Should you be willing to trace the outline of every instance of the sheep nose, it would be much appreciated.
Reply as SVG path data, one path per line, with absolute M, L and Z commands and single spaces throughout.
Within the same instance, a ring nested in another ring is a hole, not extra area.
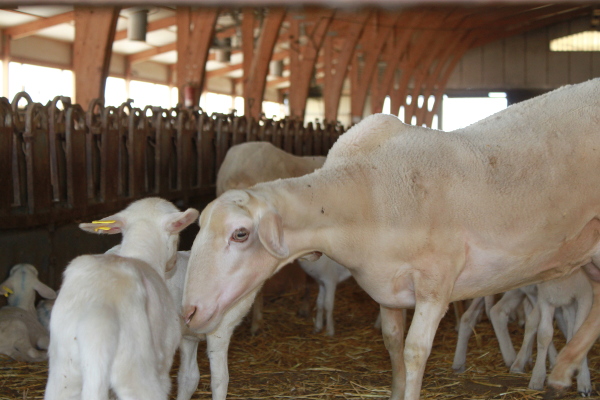
M 191 305 L 190 306 L 189 305 L 185 311 L 184 309 L 184 318 L 186 325 L 190 325 L 189 324 L 195 314 L 197 310 L 195 306 Z

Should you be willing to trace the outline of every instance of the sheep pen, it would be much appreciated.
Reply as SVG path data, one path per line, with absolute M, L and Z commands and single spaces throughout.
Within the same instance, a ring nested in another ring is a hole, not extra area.
M 313 399 L 317 400 L 342 399 L 388 399 L 391 381 L 389 359 L 381 334 L 372 327 L 379 308 L 352 279 L 338 285 L 334 316 L 336 323 L 336 335 L 332 337 L 313 333 L 313 321 L 296 316 L 297 293 L 265 297 L 265 330 L 256 336 L 250 336 L 250 322 L 248 318 L 237 328 L 231 342 L 229 357 L 230 382 L 228 400 L 283 399 Z M 439 400 L 462 399 L 491 399 L 524 400 L 542 399 L 544 393 L 527 389 L 530 374 L 511 374 L 505 366 L 490 321 L 484 320 L 477 325 L 469 343 L 466 372 L 457 375 L 451 369 L 457 337 L 454 313 L 450 310 L 442 320 L 427 364 L 421 398 Z M 42 399 L 48 373 L 48 362 L 32 363 L 16 362 L 6 358 L 0 358 L 0 400 L 17 399 Z M 200 384 L 192 399 L 207 400 L 211 398 L 209 368 L 205 342 L 200 342 L 198 357 L 201 375 Z M 600 375 L 600 346 L 595 345 L 588 355 L 593 387 L 592 398 L 599 395 L 597 383 Z M 513 322 L 509 326 L 513 343 L 518 350 L 521 344 L 524 329 Z M 171 373 L 173 384 L 170 399 L 176 399 L 177 356 Z M 573 385 L 564 400 L 581 399 Z M 556 334 L 555 344 L 559 350 L 565 344 L 561 334 Z M 313 305 L 317 294 L 316 284 L 311 291 L 311 300 Z

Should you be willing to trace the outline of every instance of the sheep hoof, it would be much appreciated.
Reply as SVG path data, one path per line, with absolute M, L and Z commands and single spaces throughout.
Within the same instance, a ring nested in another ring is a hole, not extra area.
M 465 365 L 461 365 L 459 366 L 453 366 L 454 373 L 459 374 L 465 372 L 466 369 Z
M 544 400 L 549 400 L 558 399 L 564 397 L 567 391 L 567 387 L 559 387 L 548 385 L 547 389 L 543 396 Z

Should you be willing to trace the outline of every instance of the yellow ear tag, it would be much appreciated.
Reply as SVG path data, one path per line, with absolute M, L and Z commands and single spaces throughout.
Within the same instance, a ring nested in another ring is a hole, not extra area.
M 9 288 L 5 286 L 4 286 L 1 288 L 5 291 L 4 296 L 7 297 L 10 295 L 8 294 L 13 294 L 13 291 Z
M 114 220 L 103 220 L 99 221 L 92 221 L 92 224 L 102 224 L 106 223 L 111 224 L 117 222 Z
M 110 230 L 112 228 L 108 227 L 97 227 L 99 228 L 95 228 L 95 232 L 97 232 L 101 230 L 106 231 Z

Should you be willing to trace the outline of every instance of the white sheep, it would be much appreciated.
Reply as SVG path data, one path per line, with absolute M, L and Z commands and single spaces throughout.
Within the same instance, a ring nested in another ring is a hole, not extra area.
M 583 270 L 577 270 L 570 275 L 538 284 L 538 300 L 533 310 L 527 317 L 523 344 L 510 369 L 512 373 L 522 373 L 531 353 L 533 338 L 537 330 L 537 355 L 529 385 L 530 389 L 539 390 L 543 388 L 546 375 L 546 357 L 551 347 L 554 330 L 553 323 L 553 317 L 556 308 L 562 308 L 565 317 L 567 329 L 566 336 L 567 342 L 571 340 L 575 332 L 581 327 L 591 308 L 593 300 L 592 286 Z M 577 381 L 577 390 L 583 397 L 590 396 L 592 388 L 589 369 L 587 363 L 587 358 L 584 357 L 578 370 Z
M 45 400 L 61 400 L 71 398 L 106 398 L 111 388 L 119 398 L 159 399 L 166 400 L 170 387 L 169 372 L 174 354 L 181 338 L 180 316 L 165 283 L 165 270 L 170 270 L 176 263 L 179 232 L 196 220 L 198 213 L 194 208 L 181 213 L 171 202 L 157 198 L 146 198 L 132 203 L 124 210 L 96 223 L 80 224 L 80 228 L 96 233 L 123 234 L 121 246 L 116 254 L 86 255 L 75 258 L 65 270 L 61 289 L 54 306 L 50 323 L 49 374 L 45 396 Z
M 17 264 L 11 268 L 8 279 L 0 284 L 0 294 L 8 297 L 8 305 L 0 309 L 0 354 L 4 354 L 18 361 L 35 362 L 46 360 L 49 338 L 48 330 L 43 326 L 37 318 L 35 307 L 35 301 L 36 291 L 42 297 L 50 299 L 56 297 L 55 291 L 38 280 L 38 270 L 31 264 Z
M 323 328 L 323 320 L 325 311 L 325 330 L 327 335 L 333 336 L 335 330 L 334 326 L 333 313 L 336 289 L 337 285 L 350 277 L 351 273 L 343 266 L 324 255 L 315 261 L 303 259 L 299 259 L 298 263 L 306 273 L 316 280 L 319 286 L 319 290 L 317 300 L 317 312 L 315 322 L 315 332 L 320 332 Z
M 582 266 L 594 282 L 596 297 L 587 321 L 562 350 L 548 381 L 552 389 L 561 390 L 571 385 L 572 376 L 600 332 L 600 271 L 595 267 L 600 264 L 600 140 L 598 129 L 600 78 L 561 89 L 515 105 L 461 130 L 446 133 L 402 123 L 397 117 L 381 114 L 370 116 L 348 130 L 334 144 L 323 167 L 302 177 L 259 184 L 250 189 L 228 191 L 207 206 L 200 217 L 201 228 L 192 247 L 183 304 L 184 318 L 191 328 L 204 333 L 214 330 L 229 309 L 290 261 L 311 252 L 322 252 L 349 269 L 361 287 L 381 305 L 383 338 L 392 360 L 392 399 L 418 400 L 424 371 L 438 324 L 451 301 L 480 297 L 563 276 Z M 415 312 L 405 342 L 401 338 L 404 329 L 401 309 L 415 307 Z

